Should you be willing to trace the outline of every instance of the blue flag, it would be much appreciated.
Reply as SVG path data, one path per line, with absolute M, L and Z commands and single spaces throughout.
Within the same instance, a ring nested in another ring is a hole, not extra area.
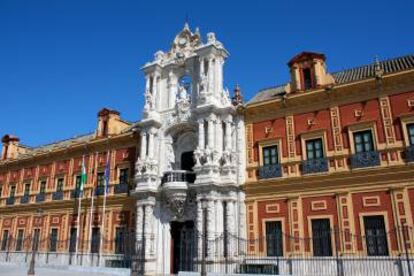
M 107 195 L 109 191 L 109 186 L 110 170 L 109 154 L 108 152 L 108 156 L 106 165 L 104 174 L 105 180 L 105 195 Z

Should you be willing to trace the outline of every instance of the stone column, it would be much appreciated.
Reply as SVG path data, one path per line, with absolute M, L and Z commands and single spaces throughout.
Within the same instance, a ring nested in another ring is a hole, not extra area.
M 198 146 L 200 150 L 205 149 L 205 141 L 204 124 L 204 119 L 199 119 L 198 122 L 199 125 L 197 126 L 199 127 L 198 134 Z
M 236 213 L 235 215 L 234 208 L 234 200 L 228 200 L 226 206 L 227 210 L 226 211 L 227 229 L 228 237 L 228 241 L 227 245 L 228 247 L 227 252 L 229 252 L 229 257 L 234 255 L 236 251 L 234 240 L 235 234 L 234 228 L 235 226 L 235 220 L 234 220 Z
M 197 210 L 196 231 L 197 245 L 198 259 L 201 260 L 202 256 L 203 245 L 202 244 L 203 239 L 202 238 L 204 234 L 203 231 L 203 208 L 201 200 L 197 199 L 196 205 Z
M 147 134 L 144 129 L 140 134 L 141 138 L 140 156 L 140 159 L 143 160 L 145 159 L 147 152 L 146 154 L 147 142 Z
M 208 140 L 207 144 L 210 149 L 214 149 L 214 136 L 215 120 L 215 116 L 212 114 L 208 119 Z
M 153 93 L 154 105 L 154 109 L 157 110 L 158 110 L 158 101 L 159 103 L 158 96 L 158 82 L 159 78 L 158 73 L 155 73 L 153 77 Z
M 177 87 L 177 82 L 176 77 L 173 72 L 170 72 L 169 75 L 169 80 L 168 78 L 169 86 L 168 84 L 169 92 L 169 108 L 173 107 L 175 103 L 176 99 Z
M 153 219 L 153 215 L 154 205 L 152 204 L 146 204 L 144 208 L 144 227 L 145 247 L 145 254 L 146 258 L 147 258 L 153 255 L 154 249 L 153 225 L 154 223 Z
M 231 137 L 231 118 L 229 115 L 229 117 L 225 122 L 225 150 L 230 152 L 231 150 L 231 142 L 232 144 Z
M 149 91 L 150 89 L 150 76 L 148 75 L 146 76 L 145 77 L 146 81 L 145 92 L 151 92 Z
M 213 200 L 209 198 L 207 205 L 207 259 L 214 259 L 215 247 L 216 240 L 215 239 L 215 205 Z
M 219 237 L 222 237 L 224 233 L 224 223 L 223 208 L 223 204 L 222 200 L 217 200 L 215 201 L 216 215 L 216 233 L 217 241 L 220 241 Z M 217 242 L 216 245 L 217 246 L 216 251 L 216 255 L 220 257 L 222 257 L 224 252 L 224 243 Z
M 216 126 L 215 141 L 216 148 L 220 154 L 223 150 L 223 131 L 222 122 L 219 118 L 216 122 Z
M 223 72 L 222 72 L 224 61 L 222 57 L 220 56 L 218 57 L 216 57 L 216 76 L 215 80 L 216 90 L 218 92 L 217 96 L 219 97 L 221 96 L 222 88 L 223 88 L 222 85 Z
M 136 223 L 136 249 L 137 257 L 140 258 L 143 254 L 142 255 L 143 243 L 142 245 L 143 239 L 143 206 L 138 204 L 137 203 Z
M 148 151 L 147 156 L 151 159 L 153 158 L 154 148 L 154 132 L 152 128 L 148 133 Z
M 207 67 L 209 68 L 208 73 L 208 92 L 211 94 L 215 93 L 214 92 L 214 69 L 215 69 L 213 65 L 213 58 L 211 57 L 209 57 L 208 62 L 209 66 Z

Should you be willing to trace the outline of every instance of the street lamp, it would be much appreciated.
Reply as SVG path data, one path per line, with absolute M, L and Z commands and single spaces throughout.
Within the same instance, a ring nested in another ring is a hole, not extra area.
M 35 263 L 35 257 L 38 245 L 39 238 L 40 234 L 40 230 L 39 233 L 39 235 L 34 236 L 35 240 L 33 240 L 32 251 L 32 256 L 28 272 L 27 271 L 27 275 L 35 275 L 35 269 L 34 271 Z M 39 217 L 43 212 L 44 211 L 40 208 L 36 210 L 36 212 L 38 215 Z

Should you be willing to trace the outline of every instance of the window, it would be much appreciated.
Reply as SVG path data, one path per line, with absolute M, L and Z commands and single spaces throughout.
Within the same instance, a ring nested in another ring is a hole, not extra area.
M 302 70 L 303 74 L 303 78 L 304 88 L 305 90 L 313 88 L 312 81 L 311 70 L 310 68 L 306 68 Z
M 388 255 L 388 251 L 386 231 L 383 216 L 379 215 L 377 216 L 365 216 L 364 221 L 366 241 L 367 253 L 370 256 L 384 256 Z
M 75 188 L 78 192 L 79 191 L 81 186 L 81 182 L 82 176 L 80 175 L 76 175 L 75 184 Z
M 366 130 L 364 131 L 355 132 L 353 133 L 354 139 L 355 149 L 355 153 L 367 152 L 372 151 L 374 150 L 373 141 L 371 130 Z
M 97 174 L 97 184 L 99 188 L 99 186 L 101 187 L 105 186 L 105 177 L 104 172 L 101 172 Z
M 271 146 L 263 147 L 262 151 L 263 155 L 263 165 L 265 166 L 278 164 L 278 149 L 276 145 Z
M 102 136 L 106 136 L 108 131 L 108 121 L 104 120 L 102 124 L 103 124 L 102 131 Z
M 410 146 L 414 146 L 414 123 L 410 123 L 412 124 L 407 124 L 407 132 Z
M 23 229 L 19 229 L 18 232 L 16 244 L 16 251 L 21 251 L 23 246 L 23 239 L 24 231 Z
M 10 198 L 14 198 L 15 197 L 16 187 L 15 185 L 14 185 L 10 187 L 10 196 L 9 194 Z
M 70 237 L 69 252 L 74 252 L 76 251 L 77 235 L 77 228 L 71 228 L 70 231 Z
M 57 181 L 56 187 L 56 191 L 59 192 L 63 191 L 64 179 L 65 178 L 58 178 Z
M 312 234 L 313 248 L 313 252 L 314 256 L 332 256 L 331 239 L 330 227 L 330 223 L 329 219 L 313 219 L 312 222 Z
M 323 158 L 324 156 L 322 143 L 322 139 L 320 138 L 316 139 L 308 140 L 306 142 L 306 147 L 307 159 L 309 160 Z
M 118 227 L 116 228 L 115 239 L 115 254 L 122 254 L 126 251 L 124 249 L 125 243 L 125 228 L 123 227 Z
M 37 251 L 39 246 L 40 230 L 41 229 L 34 229 L 33 234 L 32 249 L 33 251 Z
M 283 256 L 283 246 L 282 229 L 282 225 L 280 221 L 272 221 L 270 222 L 266 222 L 266 240 L 267 256 Z
M 9 232 L 8 230 L 4 230 L 3 233 L 3 235 L 1 243 L 1 251 L 5 251 L 7 248 L 8 240 L 9 236 Z
M 97 253 L 99 252 L 100 244 L 100 228 L 96 227 L 95 226 L 92 230 L 91 248 L 91 253 Z
M 40 183 L 40 194 L 44 194 L 46 190 L 46 180 L 41 180 Z
M 129 180 L 128 182 L 129 176 L 129 169 L 127 168 L 122 168 L 124 169 L 120 169 L 119 180 L 119 184 L 128 184 Z
M 56 252 L 57 246 L 58 230 L 59 229 L 53 228 L 52 228 L 50 236 L 50 252 Z
M 29 196 L 30 192 L 30 183 L 26 183 L 25 186 L 24 192 L 24 196 Z

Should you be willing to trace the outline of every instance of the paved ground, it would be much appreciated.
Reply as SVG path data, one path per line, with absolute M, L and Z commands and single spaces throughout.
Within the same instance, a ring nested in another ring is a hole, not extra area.
M 104 273 L 100 272 L 82 271 L 77 271 L 65 269 L 64 268 L 60 269 L 48 268 L 44 267 L 40 267 L 35 269 L 35 274 L 41 276 L 83 276 L 90 275 L 88 276 L 107 275 L 120 275 L 118 274 Z M 18 266 L 14 265 L 4 265 L 0 264 L 0 276 L 27 276 L 28 267 L 25 265 Z

